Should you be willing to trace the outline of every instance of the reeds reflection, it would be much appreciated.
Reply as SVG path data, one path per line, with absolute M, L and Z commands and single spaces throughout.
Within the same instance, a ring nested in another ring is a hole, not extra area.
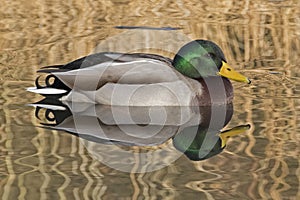
M 206 159 L 221 153 L 224 148 L 229 137 L 244 132 L 250 128 L 250 125 L 242 125 L 226 131 L 219 131 L 231 120 L 233 113 L 233 108 L 232 104 L 220 106 L 206 107 L 130 107 L 99 105 L 83 103 L 65 103 L 53 98 L 45 98 L 45 99 L 31 105 L 36 107 L 35 115 L 40 121 L 42 127 L 54 130 L 60 130 L 77 136 L 82 139 L 88 150 L 96 159 L 99 158 L 111 167 L 115 167 L 123 171 L 131 171 L 131 165 L 138 161 L 132 160 L 129 166 L 127 160 L 132 158 L 133 154 L 147 155 L 144 159 L 140 166 L 141 169 L 146 165 L 149 171 L 157 170 L 170 164 L 180 157 L 183 152 L 190 159 L 196 161 Z M 156 162 L 153 162 L 153 158 L 158 156 L 158 154 L 164 154 L 164 158 L 166 162 L 160 165 Z M 114 160 L 114 158 L 119 158 L 119 154 L 129 156 L 119 160 Z M 112 146 L 110 151 L 106 153 L 108 145 Z

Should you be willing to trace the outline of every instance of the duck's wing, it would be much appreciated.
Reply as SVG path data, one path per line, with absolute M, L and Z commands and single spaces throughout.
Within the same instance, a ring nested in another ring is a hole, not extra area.
M 114 54 L 115 57 L 120 57 L 121 55 L 120 53 L 95 53 L 78 59 L 68 63 L 64 65 L 56 65 L 48 66 L 41 68 L 38 72 L 48 73 L 57 72 L 61 72 L 73 70 L 90 67 L 96 65 L 106 62 L 111 62 L 112 60 L 112 58 L 107 56 L 109 54 L 113 55 Z M 118 62 L 118 60 L 115 61 Z
M 176 71 L 172 66 L 171 60 L 158 55 L 146 54 L 131 54 L 109 53 L 99 53 L 101 54 L 96 54 L 86 57 L 83 61 L 80 59 L 50 72 L 53 75 L 71 89 L 78 89 L 87 91 L 93 91 L 98 89 L 107 83 L 132 84 L 145 84 L 169 82 L 176 81 L 183 78 L 181 74 Z M 49 68 L 42 71 L 49 70 Z M 81 62 L 80 68 L 78 68 Z M 72 70 L 68 70 L 72 67 Z M 99 59 L 99 57 L 104 59 Z
M 102 53 L 97 53 L 82 57 L 78 59 L 68 63 L 64 65 L 55 65 L 42 67 L 38 72 L 50 73 L 53 72 L 61 72 L 91 67 L 104 63 L 120 63 L 138 61 L 146 59 L 152 59 L 159 60 L 166 63 L 171 63 L 172 61 L 168 58 L 158 55 L 152 54 L 134 53 L 130 54 L 114 52 L 100 52 Z
M 92 55 L 53 69 L 49 68 L 44 68 L 42 72 L 48 72 L 57 79 L 54 82 L 56 89 L 61 89 L 57 83 L 60 82 L 69 89 L 68 95 L 62 98 L 67 101 L 97 103 L 111 105 L 154 106 L 152 105 L 162 106 L 166 105 L 171 106 L 175 106 L 190 105 L 194 101 L 196 96 L 195 91 L 201 87 L 197 81 L 186 77 L 180 73 L 173 67 L 170 59 L 158 55 L 148 54 L 132 54 L 110 53 L 101 53 Z

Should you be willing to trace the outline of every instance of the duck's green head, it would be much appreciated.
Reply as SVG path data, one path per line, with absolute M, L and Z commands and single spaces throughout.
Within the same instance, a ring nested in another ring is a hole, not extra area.
M 183 46 L 178 52 L 174 58 L 173 62 L 173 66 L 180 72 L 188 77 L 197 79 L 203 77 L 218 76 L 222 76 L 236 81 L 250 83 L 252 82 L 246 77 L 237 72 L 227 64 L 224 54 L 219 46 L 212 42 L 207 40 L 196 40 L 191 42 L 190 42 Z

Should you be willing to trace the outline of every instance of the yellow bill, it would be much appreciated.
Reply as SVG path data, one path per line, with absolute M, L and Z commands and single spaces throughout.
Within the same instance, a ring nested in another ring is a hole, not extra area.
M 250 79 L 249 79 L 243 75 L 234 70 L 233 68 L 223 61 L 222 62 L 222 66 L 219 72 L 218 71 L 218 75 L 225 77 L 229 79 L 234 80 L 240 82 L 244 82 L 249 84 L 251 83 Z
M 245 131 L 250 129 L 250 125 L 248 124 L 246 125 L 241 125 L 233 128 L 229 130 L 222 131 L 220 135 L 218 136 L 221 138 L 222 144 L 222 148 L 225 147 L 226 144 L 228 139 L 231 137 L 239 134 L 245 132 Z

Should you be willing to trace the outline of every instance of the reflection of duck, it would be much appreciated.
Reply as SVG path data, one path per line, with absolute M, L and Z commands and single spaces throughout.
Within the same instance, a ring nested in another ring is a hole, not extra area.
M 138 146 L 142 147 L 160 145 L 172 138 L 174 147 L 181 152 L 183 152 L 192 160 L 203 160 L 222 152 L 226 144 L 228 137 L 243 132 L 249 128 L 249 125 L 237 127 L 227 131 L 219 132 L 231 119 L 233 112 L 232 103 L 224 106 L 200 107 L 127 107 L 98 105 L 81 103 L 77 103 L 65 104 L 52 98 L 47 98 L 32 105 L 36 106 L 36 117 L 40 119 L 45 118 L 48 123 L 41 123 L 43 127 L 58 130 L 62 130 L 75 135 L 83 139 L 101 144 L 116 144 L 128 146 Z M 41 117 L 41 108 L 46 108 L 45 116 Z
M 162 144 L 172 137 L 183 127 L 190 125 L 195 125 L 207 120 L 201 117 L 200 110 L 196 107 L 175 107 L 171 106 L 163 107 L 131 107 L 98 105 L 86 103 L 77 103 L 73 102 L 69 104 L 65 104 L 52 98 L 47 98 L 32 105 L 36 107 L 36 117 L 47 122 L 40 123 L 43 127 L 52 129 L 65 131 L 91 141 L 102 143 L 111 142 L 131 146 L 152 146 Z M 44 117 L 43 115 L 42 108 L 45 108 Z
M 173 60 L 159 55 L 136 53 L 131 54 L 111 53 L 97 53 L 79 59 L 64 65 L 45 67 L 38 72 L 43 72 L 50 73 L 46 79 L 46 87 L 39 86 L 37 78 L 36 84 L 37 88 L 30 88 L 27 90 L 45 95 L 64 95 L 63 100 L 70 101 L 88 102 L 109 105 L 136 106 L 189 106 L 194 105 L 199 106 L 215 104 L 226 104 L 231 102 L 233 95 L 232 86 L 230 82 L 227 78 L 242 82 L 250 83 L 250 80 L 232 69 L 227 63 L 222 51 L 215 43 L 205 40 L 195 40 L 182 47 L 175 56 Z M 51 77 L 55 79 L 51 85 L 50 81 Z
M 176 149 L 185 153 L 188 158 L 195 161 L 202 160 L 209 158 L 222 152 L 226 145 L 228 138 L 232 136 L 237 135 L 244 132 L 250 128 L 250 124 L 238 126 L 228 130 L 219 132 L 218 130 L 211 129 L 198 126 L 187 127 L 173 138 L 173 143 Z

